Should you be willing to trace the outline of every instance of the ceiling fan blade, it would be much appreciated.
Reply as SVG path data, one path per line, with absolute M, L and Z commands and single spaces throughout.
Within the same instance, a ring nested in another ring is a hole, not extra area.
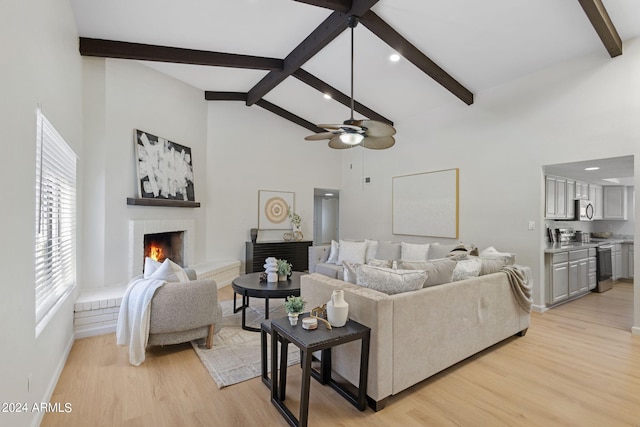
M 341 124 L 319 124 L 316 126 L 329 130 L 337 130 L 341 129 L 343 125 Z
M 385 149 L 392 147 L 395 143 L 395 139 L 391 136 L 385 136 L 381 137 L 366 137 L 361 144 L 364 148 L 380 150 Z
M 323 128 L 329 130 L 340 130 L 344 131 L 348 130 L 361 131 L 363 130 L 360 126 L 348 124 L 319 124 L 318 127 Z
M 357 120 L 352 124 L 366 128 L 365 135 L 372 137 L 383 137 L 395 135 L 396 131 L 394 127 L 386 123 L 378 121 L 370 120 Z
M 341 141 L 340 137 L 338 136 L 330 140 L 328 144 L 330 148 L 337 149 L 345 149 L 350 148 L 355 146 L 353 145 L 345 144 L 345 143 Z
M 308 141 L 325 140 L 334 138 L 336 134 L 335 132 L 322 132 L 324 133 L 319 133 L 307 136 L 307 137 L 303 138 Z

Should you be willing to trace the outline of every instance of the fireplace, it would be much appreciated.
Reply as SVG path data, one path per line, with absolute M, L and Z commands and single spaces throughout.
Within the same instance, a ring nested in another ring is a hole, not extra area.
M 144 252 L 143 261 L 147 256 L 159 262 L 163 262 L 167 258 L 181 266 L 184 266 L 184 231 L 176 231 L 172 232 L 168 232 L 145 234 L 144 237 Z
M 195 241 L 195 222 L 192 220 L 129 220 L 129 267 L 128 271 L 130 279 L 139 275 L 143 272 L 145 258 L 148 254 L 145 241 L 145 236 L 155 236 L 161 234 L 167 234 L 173 236 L 168 238 L 169 243 L 163 243 L 164 246 L 171 245 L 171 250 L 163 246 L 163 251 L 167 251 L 164 256 L 179 264 L 184 267 L 189 266 L 194 263 Z M 181 246 L 181 249 L 177 249 L 173 246 Z M 180 234 L 180 238 L 175 236 Z M 175 243 L 180 240 L 179 244 Z

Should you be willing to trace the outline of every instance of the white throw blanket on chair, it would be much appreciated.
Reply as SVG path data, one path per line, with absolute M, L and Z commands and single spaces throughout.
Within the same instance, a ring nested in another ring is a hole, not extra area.
M 139 366 L 145 359 L 145 351 L 148 340 L 150 321 L 150 303 L 155 291 L 166 283 L 166 280 L 152 279 L 146 279 L 141 275 L 130 281 L 122 300 L 119 313 L 116 333 L 117 345 L 124 346 L 129 345 L 129 361 L 132 365 Z

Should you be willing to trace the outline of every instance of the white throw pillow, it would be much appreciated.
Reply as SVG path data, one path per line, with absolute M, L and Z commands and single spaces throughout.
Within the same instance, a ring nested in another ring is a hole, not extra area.
M 357 270 L 358 266 L 350 264 L 349 262 L 344 262 L 343 265 L 343 279 L 344 281 L 349 283 L 356 284 L 357 280 Z
M 179 265 L 167 258 L 148 278 L 151 279 L 164 280 L 168 282 L 173 282 L 188 283 L 189 279 L 185 271 Z
M 429 248 L 430 244 L 416 244 L 401 242 L 401 261 L 426 261 L 428 256 Z
M 373 240 L 365 239 L 365 242 L 367 245 L 366 253 L 365 258 L 367 264 L 368 264 L 370 260 L 375 258 L 376 256 L 377 249 L 378 245 L 378 241 L 377 240 Z
M 453 282 L 479 276 L 482 266 L 481 258 L 475 257 L 459 261 L 458 261 L 454 269 L 451 281 Z
M 427 274 L 425 271 L 413 270 L 397 270 L 385 268 L 362 265 L 356 269 L 357 280 L 356 284 L 383 292 L 389 295 L 421 289 L 427 278 Z
M 339 247 L 338 260 L 337 264 L 341 264 L 346 261 L 352 264 L 364 264 L 366 255 L 367 244 L 363 241 L 359 242 L 340 240 L 339 243 Z
M 334 240 L 331 241 L 331 246 L 328 258 L 326 262 L 329 263 L 334 264 L 338 264 L 339 244 L 339 243 Z
M 489 247 L 480 252 L 480 257 L 483 258 L 500 259 L 504 261 L 508 265 L 513 265 L 515 262 L 515 255 L 511 253 L 505 253 L 497 251 L 494 247 Z
M 163 264 L 149 257 L 145 257 L 145 261 L 144 265 L 143 276 L 146 279 L 150 277 L 150 276 Z

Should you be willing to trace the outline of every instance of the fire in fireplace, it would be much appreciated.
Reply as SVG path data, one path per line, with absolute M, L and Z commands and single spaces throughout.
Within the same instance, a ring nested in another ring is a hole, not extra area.
M 177 231 L 173 232 L 168 232 L 148 234 L 144 234 L 144 258 L 149 257 L 159 262 L 162 262 L 168 258 L 181 266 L 184 266 L 184 231 Z

